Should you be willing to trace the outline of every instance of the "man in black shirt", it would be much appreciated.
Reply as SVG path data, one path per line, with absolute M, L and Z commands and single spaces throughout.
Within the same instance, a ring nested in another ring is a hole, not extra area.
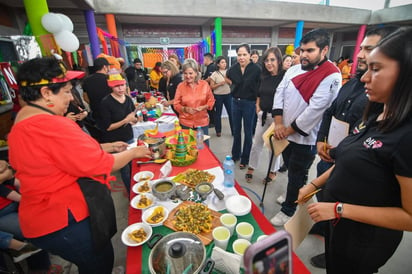
M 109 63 L 106 58 L 101 57 L 94 60 L 94 65 L 95 73 L 90 75 L 84 79 L 82 86 L 83 92 L 84 90 L 83 96 L 85 101 L 90 105 L 91 113 L 91 117 L 96 120 L 99 118 L 99 106 L 102 99 L 107 95 L 111 93 L 111 89 L 107 83 L 107 77 L 109 70 Z M 96 129 L 88 128 L 92 136 L 98 140 L 100 137 L 100 132 Z
M 140 92 L 146 92 L 149 90 L 148 85 L 149 76 L 146 70 L 142 65 L 142 61 L 138 58 L 135 58 L 133 62 L 134 64 L 126 69 L 125 72 L 129 85 L 131 91 L 137 90 Z

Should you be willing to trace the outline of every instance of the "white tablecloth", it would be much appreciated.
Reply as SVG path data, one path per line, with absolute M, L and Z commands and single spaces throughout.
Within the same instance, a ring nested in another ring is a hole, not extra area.
M 177 116 L 165 115 L 160 118 L 156 120 L 159 124 L 158 128 L 159 132 L 167 132 L 173 130 L 175 126 L 175 121 L 178 120 Z M 144 131 L 150 129 L 154 129 L 156 126 L 156 122 L 149 121 L 147 122 L 141 122 L 136 124 L 132 126 L 133 130 L 134 139 L 137 139 L 140 135 L 144 133 Z

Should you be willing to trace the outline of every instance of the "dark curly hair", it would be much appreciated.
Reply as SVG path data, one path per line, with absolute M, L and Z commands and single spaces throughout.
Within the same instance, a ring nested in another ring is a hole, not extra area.
M 41 97 L 40 89 L 44 86 L 46 86 L 55 94 L 57 94 L 61 88 L 67 84 L 67 82 L 63 83 L 54 83 L 43 85 L 31 85 L 31 84 L 40 82 L 42 79 L 51 81 L 54 78 L 63 74 L 63 70 L 58 60 L 53 57 L 43 57 L 41 58 L 35 58 L 28 61 L 24 63 L 19 67 L 17 75 L 17 79 L 19 86 L 19 92 L 23 100 L 27 102 L 31 102 L 35 101 Z M 26 83 L 26 85 L 22 85 L 22 81 Z

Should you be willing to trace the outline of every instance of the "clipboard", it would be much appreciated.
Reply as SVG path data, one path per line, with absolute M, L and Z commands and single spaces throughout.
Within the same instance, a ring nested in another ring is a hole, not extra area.
M 275 138 L 272 139 L 273 141 L 274 154 L 275 156 L 279 156 L 289 144 L 289 142 L 287 139 L 279 140 L 278 140 Z M 270 141 L 270 137 L 274 132 L 274 124 L 272 123 L 262 136 L 265 145 L 270 151 L 271 149 Z
M 333 147 L 337 147 L 340 142 L 349 134 L 349 123 L 339 120 L 332 116 L 332 117 L 329 129 L 328 138 L 328 143 Z
M 315 222 L 311 218 L 307 210 L 308 205 L 314 202 L 313 196 L 308 202 L 299 205 L 297 210 L 290 220 L 284 225 L 285 230 L 291 234 L 292 238 L 292 246 L 294 251 L 295 251 L 308 234 Z

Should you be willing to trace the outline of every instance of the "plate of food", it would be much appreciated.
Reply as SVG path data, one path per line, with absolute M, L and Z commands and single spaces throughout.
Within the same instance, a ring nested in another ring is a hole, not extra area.
M 151 181 L 142 181 L 138 183 L 134 185 L 133 184 L 132 191 L 135 193 L 139 194 L 143 193 L 147 193 L 151 192 Z
M 162 225 L 164 221 L 168 218 L 169 210 L 163 206 L 158 205 L 160 206 L 156 206 L 150 207 L 143 212 L 142 217 L 142 221 L 146 224 L 155 227 Z
M 134 197 L 130 202 L 130 204 L 133 208 L 138 209 L 145 209 L 153 205 L 154 201 L 154 197 L 152 194 L 148 193 L 141 193 Z
M 205 205 L 200 203 L 196 203 L 189 201 L 184 201 L 176 207 L 171 211 L 168 218 L 163 225 L 175 231 L 184 231 L 192 233 L 198 236 L 202 243 L 206 245 L 210 244 L 213 239 L 212 232 L 214 228 L 222 225 L 220 221 L 220 217 L 222 214 L 209 208 Z
M 172 179 L 172 181 L 186 185 L 190 187 L 194 188 L 200 183 L 205 182 L 212 183 L 214 180 L 216 176 L 212 174 L 207 171 L 190 168 L 185 171 L 179 174 Z
M 151 180 L 155 177 L 154 176 L 153 172 L 149 171 L 143 171 L 136 173 L 133 178 L 136 182 L 146 181 Z
M 152 227 L 144 223 L 136 223 L 130 225 L 123 230 L 121 237 L 122 241 L 125 245 L 133 247 L 134 246 L 138 246 L 144 244 L 151 237 L 152 233 Z

